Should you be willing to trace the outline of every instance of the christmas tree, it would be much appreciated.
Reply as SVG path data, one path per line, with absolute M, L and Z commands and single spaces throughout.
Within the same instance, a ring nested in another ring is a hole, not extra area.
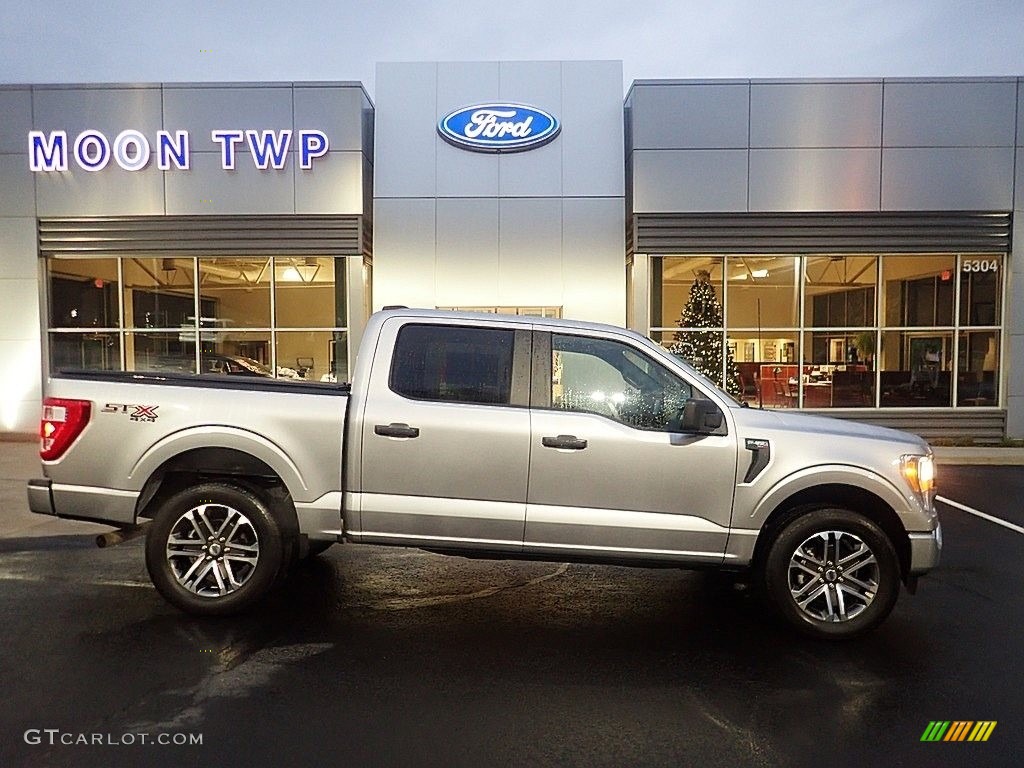
M 684 359 L 710 379 L 721 384 L 723 371 L 723 317 L 722 308 L 715 295 L 709 271 L 698 271 L 690 290 L 689 298 L 676 323 L 681 329 L 715 328 L 719 330 L 682 330 L 675 332 L 669 352 Z M 739 371 L 731 351 L 726 351 L 726 375 L 725 390 L 731 394 L 739 396 L 742 390 Z

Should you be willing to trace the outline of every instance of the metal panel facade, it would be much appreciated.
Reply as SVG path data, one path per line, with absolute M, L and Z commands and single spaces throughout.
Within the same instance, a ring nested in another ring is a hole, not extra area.
M 633 213 L 743 211 L 1009 210 L 1013 193 L 1012 162 L 1019 84 L 1011 78 L 977 80 L 810 82 L 754 81 L 717 85 L 703 82 L 638 81 L 626 97 L 632 125 L 632 145 L 627 149 L 633 169 L 631 191 Z M 722 154 L 718 165 L 694 154 L 697 150 L 729 146 L 748 156 L 749 174 L 741 208 L 735 187 L 739 159 Z M 767 148 L 794 151 L 768 153 Z M 743 105 L 749 100 L 749 116 Z
M 35 216 L 35 192 L 34 181 L 25 158 L 23 147 L 17 153 L 7 154 L 0 154 L 0 211 L 2 216 Z
M 31 91 L 26 88 L 18 88 L 0 87 L 0 153 L 16 153 L 20 155 L 25 151 L 27 134 L 32 127 L 32 116 Z
M 713 149 L 744 148 L 748 147 L 749 84 L 679 83 L 667 82 L 662 84 L 639 83 L 633 86 L 633 149 Z
M 909 210 L 1010 210 L 1013 198 L 1013 148 L 1008 146 L 996 148 L 925 148 L 883 149 L 882 154 L 882 209 L 890 211 Z
M 373 299 L 375 308 L 388 304 L 399 304 L 411 307 L 434 307 L 435 303 L 436 201 L 432 198 L 377 198 L 374 202 L 374 270 Z
M 885 82 L 883 144 L 888 147 L 972 147 L 1011 146 L 1014 142 L 1016 82 L 1008 79 L 996 81 L 937 81 Z
M 131 127 L 151 138 L 161 126 L 161 90 L 159 86 L 132 87 L 104 86 L 78 86 L 74 87 L 38 86 L 33 88 L 33 128 L 43 131 L 65 130 L 70 141 L 85 129 L 99 130 L 112 140 L 121 131 Z
M 624 191 L 624 172 L 622 163 L 594 162 L 594 156 L 608 157 L 621 151 L 623 145 L 622 84 L 621 63 L 607 61 L 603 62 L 562 62 L 562 194 L 569 198 L 599 195 L 622 198 Z
M 436 134 L 437 76 L 437 63 L 396 63 L 377 66 L 375 98 L 376 108 L 375 115 L 374 192 L 375 198 L 434 197 L 436 193 L 436 157 L 438 142 Z M 388 119 L 386 113 L 389 103 L 396 109 L 412 114 L 428 115 L 432 118 L 419 121 Z
M 623 141 L 620 62 L 537 62 L 378 64 L 376 84 L 374 303 L 420 306 L 561 307 L 565 316 L 625 322 Z M 437 121 L 455 109 L 488 102 L 531 105 L 554 114 L 561 122 L 561 134 L 540 148 L 510 153 L 473 152 L 450 145 L 437 134 Z M 601 292 L 613 298 L 611 303 L 596 302 L 575 288 L 582 282 L 590 284 L 592 274 L 601 274 L 611 281 Z M 594 211 L 618 212 L 595 227 Z M 587 239 L 575 236 L 587 230 Z
M 632 153 L 633 173 L 633 193 L 632 208 L 635 213 L 654 213 L 680 211 L 739 212 L 747 210 L 748 179 L 748 153 L 744 150 L 640 150 Z
M 479 198 L 438 199 L 436 211 L 436 235 L 435 300 L 438 306 L 465 306 L 467 295 L 477 297 L 472 306 L 495 306 L 499 304 L 499 204 L 496 198 Z
M 38 261 L 36 257 L 36 226 L 34 218 L 22 217 L 0 217 L 0 281 L 11 279 L 36 279 L 38 272 Z M 7 297 L 7 290 L 2 290 L 2 296 Z M 5 310 L 14 308 L 3 306 Z
M 38 270 L 35 237 L 35 202 L 34 185 L 26 158 L 27 136 L 32 124 L 31 90 L 25 88 L 0 87 L 0 319 L 0 386 L 0 432 L 32 432 L 38 429 L 39 405 L 41 387 Z
M 880 203 L 880 152 L 877 148 L 851 149 L 759 149 L 750 151 L 750 211 L 857 211 L 878 210 Z
M 830 83 L 752 83 L 750 90 L 750 146 L 757 148 L 783 148 L 878 147 L 881 139 L 882 84 L 877 82 Z

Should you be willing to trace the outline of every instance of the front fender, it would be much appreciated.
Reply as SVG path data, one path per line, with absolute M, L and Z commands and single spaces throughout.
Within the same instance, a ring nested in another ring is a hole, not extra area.
M 779 480 L 757 503 L 748 519 L 737 519 L 736 527 L 761 529 L 771 513 L 790 497 L 802 491 L 825 485 L 846 485 L 872 493 L 894 510 L 906 530 L 930 530 L 929 517 L 920 505 L 912 503 L 890 480 L 878 473 L 858 466 L 834 464 L 803 468 Z
M 831 464 L 802 468 L 780 479 L 758 499 L 749 515 L 736 513 L 727 546 L 726 560 L 741 565 L 751 564 L 759 540 L 764 533 L 767 521 L 773 512 L 797 494 L 825 485 L 846 486 L 871 493 L 894 511 L 905 531 L 930 531 L 934 526 L 932 515 L 918 503 L 905 496 L 890 480 L 878 473 L 858 466 Z

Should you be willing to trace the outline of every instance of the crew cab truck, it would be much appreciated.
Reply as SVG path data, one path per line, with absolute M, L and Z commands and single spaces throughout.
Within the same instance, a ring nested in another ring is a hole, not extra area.
M 937 565 L 942 536 L 934 505 L 934 464 L 928 444 L 912 434 L 828 418 L 744 407 L 679 358 L 641 335 L 616 327 L 550 319 L 392 308 L 374 315 L 367 326 L 350 387 L 289 381 L 150 373 L 57 372 L 48 381 L 41 428 L 43 479 L 30 481 L 27 496 L 34 512 L 130 527 L 149 519 L 145 555 L 151 579 L 163 597 L 184 611 L 206 615 L 236 612 L 259 601 L 294 560 L 340 542 L 406 546 L 465 556 L 749 571 L 772 607 L 799 630 L 822 638 L 849 638 L 871 630 L 891 612 L 900 590 Z

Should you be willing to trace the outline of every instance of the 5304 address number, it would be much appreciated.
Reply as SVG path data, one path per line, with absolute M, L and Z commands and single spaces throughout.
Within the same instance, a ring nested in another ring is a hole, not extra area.
M 962 272 L 997 272 L 999 268 L 999 261 L 996 259 L 989 260 L 983 259 L 975 259 L 971 260 L 964 260 L 962 263 Z

